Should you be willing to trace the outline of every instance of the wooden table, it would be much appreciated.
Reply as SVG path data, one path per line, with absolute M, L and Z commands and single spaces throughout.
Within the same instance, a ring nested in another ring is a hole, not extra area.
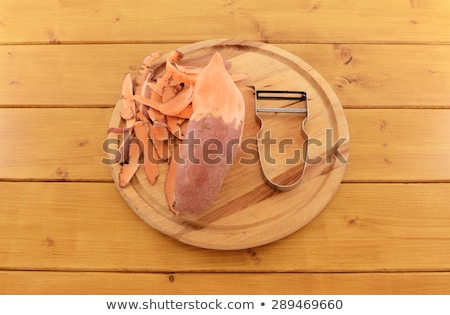
M 125 5 L 123 1 L 24 1 L 2 1 L 0 12 L 0 161 L 0 293 L 171 294 L 349 294 L 450 293 L 450 2 L 445 0 L 377 1 L 272 1 L 135 1 Z M 214 38 L 240 38 L 267 42 L 298 55 L 324 76 L 342 101 L 351 135 L 350 163 L 340 188 L 326 208 L 311 223 L 288 237 L 261 247 L 230 251 L 207 250 L 183 244 L 154 230 L 133 213 L 116 188 L 107 167 L 99 162 L 104 155 L 101 145 L 125 72 L 134 71 L 143 57 L 153 51 L 166 52 L 189 43 Z

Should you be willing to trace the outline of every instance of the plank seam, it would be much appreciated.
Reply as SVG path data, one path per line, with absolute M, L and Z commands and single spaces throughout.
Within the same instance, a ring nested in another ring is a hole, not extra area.
M 113 179 L 59 179 L 54 178 L 56 179 L 48 178 L 50 179 L 40 178 L 31 178 L 27 179 L 19 178 L 0 178 L 0 182 L 14 182 L 19 183 L 23 182 L 38 183 L 56 183 L 54 182 L 63 183 L 113 183 Z
M 31 178 L 27 179 L 19 178 L 0 178 L 0 182 L 23 183 L 27 182 L 34 183 L 113 183 L 112 177 L 111 179 L 56 179 L 48 178 L 50 179 L 40 178 Z M 344 180 L 340 183 L 345 184 L 450 184 L 450 179 L 444 179 L 442 180 L 410 180 L 412 181 L 404 180 Z
M 0 46 L 12 46 L 16 45 L 27 46 L 57 46 L 80 45 L 150 45 L 189 44 L 205 40 L 203 39 L 196 39 L 194 40 L 159 41 L 60 41 L 56 42 L 38 41 L 34 42 L 30 41 L 22 42 L 21 41 L 15 42 L 0 42 Z M 264 43 L 280 45 L 284 44 L 317 45 L 323 44 L 330 45 L 338 44 L 351 45 L 417 45 L 430 46 L 446 45 L 450 45 L 450 41 L 403 41 L 405 42 L 397 41 L 338 41 L 340 42 L 332 41 L 310 41 L 268 40 L 252 39 L 255 41 L 263 42 Z
M 173 274 L 173 275 L 180 274 L 198 274 L 205 275 L 228 274 L 287 274 L 318 275 L 316 274 L 328 275 L 339 274 L 348 275 L 373 274 L 371 275 L 396 274 L 435 274 L 450 273 L 450 269 L 422 270 L 385 270 L 381 271 L 379 270 L 367 271 L 369 270 L 351 271 L 254 271 L 209 271 L 205 272 L 201 271 L 149 271 L 129 270 L 125 271 L 121 270 L 100 270 L 78 269 L 27 269 L 5 268 L 0 268 L 0 272 L 24 272 L 55 273 L 92 273 L 115 274 L 158 274 L 162 275 Z
M 116 104 L 66 104 L 68 105 L 57 104 L 0 104 L 0 109 L 22 109 L 26 108 L 47 109 L 65 109 L 70 108 L 93 109 L 105 109 L 114 108 Z M 394 105 L 390 106 L 382 105 L 378 106 L 376 105 L 343 105 L 344 110 L 406 110 L 450 110 L 450 104 L 446 105 L 431 105 L 427 106 L 423 105 Z

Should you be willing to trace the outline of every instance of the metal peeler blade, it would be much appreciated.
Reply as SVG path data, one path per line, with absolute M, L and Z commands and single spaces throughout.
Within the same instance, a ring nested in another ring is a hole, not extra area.
M 260 129 L 257 134 L 256 137 L 258 147 L 258 151 L 262 175 L 266 183 L 273 189 L 280 191 L 287 191 L 291 190 L 300 184 L 305 174 L 307 162 L 304 161 L 300 174 L 292 183 L 288 184 L 279 183 L 274 179 L 269 178 L 264 168 L 263 161 L 263 156 L 261 148 L 260 133 L 263 128 L 263 121 L 259 113 L 277 113 L 300 114 L 306 114 L 306 117 L 303 119 L 299 133 L 305 139 L 304 156 L 308 157 L 308 136 L 305 130 L 305 124 L 307 120 L 309 111 L 308 106 L 308 97 L 306 91 L 293 91 L 271 90 L 257 90 L 255 86 L 248 86 L 254 90 L 256 119 L 260 125 Z M 305 102 L 305 108 L 274 107 L 258 107 L 258 100 L 284 101 L 293 100 L 291 104 L 301 102 Z

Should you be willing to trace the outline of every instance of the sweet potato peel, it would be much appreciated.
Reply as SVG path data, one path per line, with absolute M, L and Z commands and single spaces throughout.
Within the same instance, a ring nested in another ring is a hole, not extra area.
M 165 177 L 165 192 L 169 210 L 177 215 L 199 212 L 209 207 L 219 192 L 238 149 L 243 129 L 245 106 L 243 96 L 234 81 L 245 79 L 246 75 L 241 73 L 228 73 L 231 63 L 223 60 L 220 53 L 215 53 L 206 67 L 181 66 L 178 62 L 184 57 L 182 52 L 175 50 L 169 54 L 165 62 L 165 71 L 155 78 L 152 63 L 160 57 L 160 52 L 155 52 L 145 57 L 135 78 L 128 74 L 124 77 L 122 84 L 122 92 L 123 108 L 120 113 L 126 127 L 108 128 L 108 133 L 123 133 L 123 141 L 119 149 L 121 168 L 119 175 L 119 187 L 127 187 L 140 166 L 143 156 L 143 166 L 148 182 L 153 185 L 157 181 L 159 174 L 159 163 L 169 163 L 168 171 Z M 210 142 L 221 143 L 224 148 L 215 158 L 216 163 L 210 163 L 203 158 L 203 149 Z M 200 145 L 193 147 L 193 152 L 188 152 L 192 147 L 188 146 L 186 136 L 191 134 Z M 196 160 L 189 159 L 192 153 Z

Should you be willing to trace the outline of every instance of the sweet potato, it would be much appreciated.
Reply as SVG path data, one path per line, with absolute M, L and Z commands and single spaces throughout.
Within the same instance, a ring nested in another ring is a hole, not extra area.
M 221 188 L 230 167 L 238 150 L 243 128 L 245 111 L 245 105 L 243 96 L 224 66 L 224 62 L 220 53 L 215 53 L 207 66 L 199 73 L 194 86 L 192 106 L 193 112 L 187 125 L 185 137 L 179 148 L 178 158 L 170 162 L 176 162 L 176 170 L 169 171 L 166 184 L 166 194 L 170 209 L 177 214 L 193 213 L 201 211 L 209 207 L 216 198 Z M 170 165 L 171 169 L 175 165 Z
M 245 110 L 244 99 L 234 82 L 243 79 L 247 76 L 240 73 L 230 74 L 226 71 L 232 66 L 229 61 L 224 62 L 220 54 L 216 53 L 206 67 L 181 66 L 176 63 L 183 58 L 183 53 L 175 50 L 166 59 L 165 72 L 153 79 L 154 70 L 151 66 L 154 60 L 160 56 L 159 52 L 148 55 L 142 63 L 138 74 L 133 81 L 130 74 L 126 75 L 122 83 L 123 108 L 120 113 L 125 122 L 125 127 L 110 128 L 107 133 L 122 133 L 124 139 L 119 149 L 120 153 L 119 162 L 123 164 L 119 177 L 119 184 L 122 188 L 127 186 L 139 167 L 139 156 L 144 155 L 144 170 L 150 183 L 155 184 L 159 173 L 157 162 L 168 161 L 169 165 L 165 184 L 166 196 L 169 208 L 175 214 L 199 212 L 207 208 L 215 199 L 221 188 L 228 171 L 237 152 L 242 134 Z

